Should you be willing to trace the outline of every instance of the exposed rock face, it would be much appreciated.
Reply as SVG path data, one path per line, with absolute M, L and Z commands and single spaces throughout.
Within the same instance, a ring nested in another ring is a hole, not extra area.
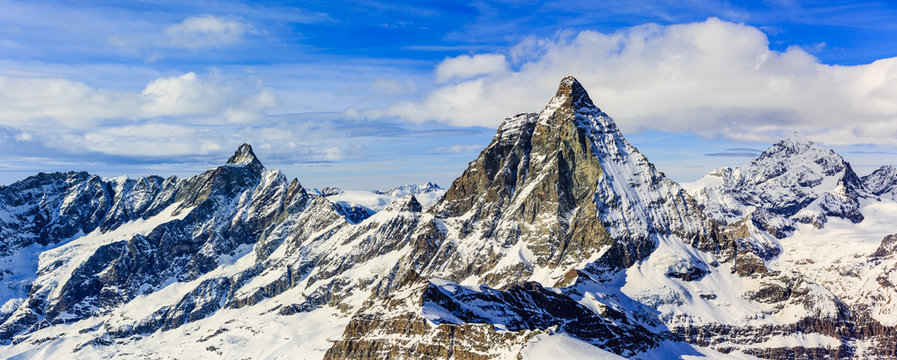
M 259 172 L 265 169 L 262 164 L 257 158 L 250 145 L 244 143 L 239 147 L 231 157 L 227 160 L 227 164 L 245 166 L 254 172 Z
M 659 337 L 638 324 L 631 323 L 624 314 L 610 310 L 602 314 L 597 313 L 562 293 L 557 293 L 543 287 L 539 283 L 530 282 L 514 285 L 503 291 L 494 290 L 484 286 L 477 289 L 469 289 L 451 284 L 440 284 L 431 282 L 422 295 L 424 312 L 425 317 L 436 318 L 436 324 L 453 323 L 460 325 L 467 323 L 492 324 L 496 327 L 510 331 L 533 330 L 554 328 L 558 331 L 566 332 L 583 339 L 590 339 L 623 354 L 632 355 L 657 345 Z M 434 314 L 442 311 L 447 311 L 457 316 L 452 319 L 441 318 Z
M 656 346 L 660 336 L 629 320 L 624 313 L 611 310 L 602 314 L 597 313 L 564 294 L 547 289 L 536 283 L 516 284 L 503 292 L 483 286 L 473 289 L 442 281 L 416 281 L 384 299 L 369 303 L 365 310 L 354 316 L 342 339 L 335 343 L 324 358 L 364 358 L 409 357 L 413 358 L 444 357 L 487 359 L 499 357 L 506 353 L 519 351 L 532 336 L 549 331 L 567 332 L 586 339 L 591 339 L 595 344 L 629 356 Z M 385 341 L 380 337 L 385 329 L 410 341 Z M 455 314 L 450 320 L 443 317 L 445 313 Z M 415 308 L 421 308 L 423 312 L 408 312 Z M 420 342 L 414 340 L 421 337 L 427 340 Z
M 353 224 L 357 224 L 375 214 L 376 212 L 373 210 L 364 206 L 350 203 L 346 202 L 335 202 L 337 212 L 338 212 L 345 217 L 347 221 Z
M 893 255 L 897 252 L 897 234 L 893 234 L 885 237 L 881 242 L 881 244 L 875 252 L 870 256 L 877 258 L 882 258 L 887 257 Z
M 482 278 L 485 284 L 499 286 L 529 279 L 538 268 L 548 268 L 552 284 L 570 269 L 597 260 L 596 266 L 612 270 L 625 268 L 649 255 L 655 248 L 654 234 L 674 234 L 700 247 L 716 252 L 734 245 L 718 242 L 713 226 L 702 214 L 693 200 L 676 184 L 662 175 L 622 137 L 612 119 L 595 106 L 579 82 L 569 76 L 563 80 L 555 96 L 540 114 L 521 114 L 506 120 L 491 143 L 451 186 L 434 210 L 439 225 L 433 229 L 457 229 L 458 242 L 443 242 L 431 250 L 437 259 L 414 269 L 420 273 L 430 273 L 457 281 L 473 276 Z M 453 256 L 465 246 L 464 252 L 483 254 L 473 263 L 459 263 L 472 260 Z M 518 254 L 507 254 L 507 248 L 519 249 Z M 441 234 L 429 233 L 426 238 L 440 238 Z M 470 269 L 460 273 L 455 269 Z
M 106 199 L 106 207 L 96 207 L 92 217 L 97 219 L 83 224 L 79 231 L 100 236 L 105 232 L 112 232 L 123 223 L 143 217 L 148 218 L 166 210 L 179 219 L 159 225 L 147 232 L 96 246 L 91 255 L 73 268 L 52 263 L 38 265 L 38 281 L 31 285 L 27 301 L 0 326 L 0 336 L 7 339 L 24 329 L 35 314 L 51 324 L 65 323 L 99 315 L 126 302 L 143 293 L 151 292 L 171 280 L 190 281 L 217 267 L 220 255 L 234 253 L 240 246 L 253 244 L 268 225 L 291 205 L 301 205 L 308 198 L 298 182 L 288 183 L 280 172 L 266 172 L 247 144 L 243 145 L 226 165 L 189 179 L 181 180 L 152 177 L 105 185 L 97 178 L 90 178 L 85 188 L 108 189 L 108 198 L 97 194 L 98 190 L 66 196 L 73 201 L 83 203 L 80 196 L 94 196 L 93 204 Z M 66 276 L 65 283 L 39 281 L 41 277 Z M 54 236 L 55 242 L 64 241 L 70 231 Z M 64 245 L 55 255 L 65 262 Z M 61 215 L 66 215 L 67 201 L 60 208 Z M 176 203 L 174 210 L 167 208 Z
M 740 251 L 738 255 L 736 256 L 733 271 L 740 275 L 745 276 L 756 274 L 762 274 L 768 272 L 763 259 L 752 252 L 746 251 Z
M 738 169 L 724 168 L 712 172 L 697 182 L 687 186 L 708 215 L 722 224 L 736 223 L 751 215 L 756 226 L 779 238 L 783 238 L 794 231 L 794 222 L 812 224 L 817 227 L 825 226 L 828 217 L 844 218 L 858 224 L 864 218 L 860 210 L 859 199 L 868 195 L 864 182 L 855 174 L 850 165 L 840 156 L 830 149 L 826 149 L 799 135 L 794 134 L 773 145 L 750 163 Z
M 345 192 L 342 189 L 334 187 L 326 187 L 317 191 L 320 195 L 325 197 L 330 196 L 342 194 Z
M 2 235 L 4 240 L 0 249 L 5 254 L 35 244 L 44 246 L 68 239 L 80 233 L 89 233 L 99 226 L 108 210 L 115 195 L 112 186 L 98 177 L 82 172 L 77 172 L 47 174 L 41 173 L 8 186 L 0 187 L 0 201 L 5 209 L 17 209 L 2 220 Z
M 877 320 L 886 315 L 897 272 L 893 263 L 894 239 L 886 238 L 876 252 L 865 251 L 861 257 L 870 261 L 875 287 L 861 288 L 869 307 L 854 306 L 794 268 L 784 268 L 776 262 L 784 247 L 771 234 L 784 237 L 795 220 L 823 223 L 826 216 L 851 217 L 851 208 L 865 191 L 846 163 L 809 143 L 794 139 L 775 145 L 749 170 L 720 170 L 717 176 L 745 189 L 770 192 L 779 202 L 755 192 L 742 199 L 762 201 L 721 211 L 740 219 L 721 227 L 681 187 L 658 171 L 622 135 L 611 118 L 597 107 L 579 82 L 568 76 L 542 112 L 507 118 L 490 144 L 432 207 L 419 198 L 443 191 L 433 184 L 365 193 L 395 199 L 376 210 L 343 199 L 350 191 L 325 190 L 314 195 L 279 172 L 265 169 L 248 145 L 241 145 L 226 164 L 191 178 L 103 179 L 83 173 L 41 174 L 0 189 L 0 349 L 0 357 L 208 358 L 233 357 L 248 347 L 256 357 L 303 354 L 333 359 L 416 358 L 517 359 L 532 342 L 551 336 L 565 336 L 629 358 L 695 355 L 694 345 L 707 352 L 746 353 L 766 358 L 895 357 L 894 325 Z M 809 161 L 798 174 L 781 161 L 795 158 Z M 787 193 L 771 191 L 791 182 L 801 185 Z M 730 187 L 715 193 L 736 198 Z

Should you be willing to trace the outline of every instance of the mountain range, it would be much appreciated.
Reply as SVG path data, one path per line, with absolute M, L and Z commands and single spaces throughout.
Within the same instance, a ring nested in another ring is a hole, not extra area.
M 681 185 L 670 179 L 625 139 L 612 118 L 597 107 L 578 80 L 566 76 L 542 112 L 518 114 L 504 120 L 491 142 L 446 190 L 431 183 L 363 193 L 330 188 L 310 190 L 276 170 L 268 170 L 245 143 L 223 165 L 192 177 L 103 178 L 83 172 L 38 174 L 0 189 L 0 357 L 17 359 L 76 358 L 260 358 L 369 359 L 380 358 L 533 359 L 562 357 L 659 359 L 685 357 L 791 359 L 844 358 L 897 358 L 897 260 L 897 229 L 897 170 L 889 165 L 861 178 L 840 155 L 796 134 L 782 140 L 743 167 L 717 169 L 695 183 Z

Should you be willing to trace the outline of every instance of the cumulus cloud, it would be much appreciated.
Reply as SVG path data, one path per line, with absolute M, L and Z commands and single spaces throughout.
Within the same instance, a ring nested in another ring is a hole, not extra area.
M 897 58 L 882 59 L 866 65 L 848 66 L 826 65 L 798 46 L 782 51 L 770 50 L 768 37 L 757 28 L 712 18 L 702 22 L 664 26 L 642 25 L 611 33 L 584 31 L 574 34 L 562 34 L 550 39 L 528 38 L 509 51 L 515 70 L 509 71 L 502 54 L 485 54 L 447 59 L 436 69 L 437 80 L 460 79 L 481 75 L 473 79 L 440 85 L 420 101 L 399 102 L 387 108 L 363 113 L 367 117 L 397 117 L 416 122 L 435 120 L 455 125 L 496 127 L 506 116 L 523 111 L 538 111 L 553 93 L 560 79 L 566 75 L 574 75 L 586 86 L 596 103 L 615 118 L 622 129 L 630 132 L 651 129 L 667 131 L 692 131 L 709 137 L 722 136 L 732 140 L 769 142 L 797 130 L 817 141 L 829 144 L 892 144 L 897 130 Z
M 235 122 L 244 122 L 261 117 L 265 110 L 278 106 L 278 99 L 270 88 L 258 85 L 248 91 L 238 85 L 216 79 L 199 77 L 196 73 L 192 72 L 180 75 L 158 78 L 148 83 L 141 92 L 137 92 L 94 88 L 80 82 L 58 78 L 8 77 L 0 75 L 0 124 L 19 127 L 33 121 L 50 122 L 69 128 L 84 128 L 98 124 L 108 119 L 138 119 L 170 116 L 219 116 Z
M 165 32 L 168 36 L 171 44 L 178 47 L 193 49 L 213 48 L 231 45 L 241 40 L 244 35 L 255 31 L 251 25 L 233 19 L 208 15 L 201 15 L 186 18 L 180 23 L 166 27 Z
M 0 76 L 0 124 L 20 132 L 15 139 L 19 141 L 39 141 L 49 147 L 75 151 L 92 151 L 117 155 L 133 155 L 166 156 L 180 154 L 202 155 L 219 150 L 221 144 L 233 140 L 216 132 L 203 130 L 208 123 L 230 123 L 232 127 L 248 125 L 264 118 L 268 110 L 278 106 L 280 102 L 273 90 L 262 85 L 227 81 L 216 75 L 205 78 L 191 72 L 185 74 L 158 78 L 151 81 L 139 92 L 96 88 L 69 79 Z
M 137 94 L 113 90 L 92 88 L 83 83 L 59 78 L 24 78 L 0 76 L 0 124 L 13 125 L 21 125 L 25 122 L 32 121 L 54 122 L 69 127 L 84 127 L 95 123 L 98 118 L 124 117 L 140 104 Z
M 444 82 L 453 79 L 467 79 L 478 75 L 502 73 L 507 70 L 507 63 L 504 55 L 498 54 L 481 54 L 472 56 L 464 55 L 452 58 L 448 58 L 439 64 L 436 70 L 437 82 Z
M 195 73 L 191 72 L 182 75 L 156 79 L 147 84 L 139 96 L 141 107 L 137 114 L 152 117 L 170 114 L 183 115 L 210 113 L 224 105 L 230 96 L 231 89 L 217 86 L 213 82 L 201 80 Z

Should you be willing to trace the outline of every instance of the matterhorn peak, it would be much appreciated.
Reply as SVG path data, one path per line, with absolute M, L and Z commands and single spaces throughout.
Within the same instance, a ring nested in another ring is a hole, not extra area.
M 248 165 L 253 168 L 260 170 L 264 169 L 264 167 L 253 152 L 251 145 L 245 143 L 240 145 L 233 155 L 228 159 L 227 164 L 232 165 Z
M 553 108 L 564 107 L 574 109 L 586 107 L 595 107 L 588 93 L 577 79 L 572 76 L 566 76 L 561 81 L 557 91 L 553 99 L 551 99 L 547 108 Z

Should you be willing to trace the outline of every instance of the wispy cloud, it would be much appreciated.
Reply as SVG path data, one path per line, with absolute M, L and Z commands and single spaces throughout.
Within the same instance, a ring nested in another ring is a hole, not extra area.
M 751 158 L 759 156 L 763 151 L 758 149 L 741 147 L 734 148 L 729 148 L 724 150 L 720 152 L 708 153 L 704 154 L 704 156 L 713 157 L 751 157 Z
M 146 123 L 146 124 L 104 128 L 95 130 L 79 136 L 68 134 L 62 136 L 69 144 L 78 143 L 86 150 L 105 154 L 144 157 L 148 155 L 162 157 L 186 155 L 204 155 L 222 150 L 221 144 L 211 131 L 182 125 L 159 123 Z
M 747 152 L 721 152 L 719 153 L 710 153 L 704 154 L 705 156 L 714 157 L 755 157 L 759 154 L 755 153 Z
M 242 40 L 245 34 L 258 32 L 251 24 L 228 18 L 211 15 L 199 15 L 186 18 L 182 22 L 166 27 L 165 32 L 168 36 L 171 44 L 178 47 L 193 49 L 213 48 L 232 45 Z
M 473 153 L 478 152 L 485 146 L 482 144 L 473 144 L 469 145 L 455 145 L 438 147 L 427 152 L 432 154 L 453 153 Z
M 402 94 L 412 92 L 415 90 L 415 85 L 411 80 L 406 80 L 404 83 L 391 79 L 378 78 L 371 83 L 370 89 L 376 93 L 382 93 L 391 95 Z
M 731 152 L 735 152 L 739 151 L 746 152 L 761 153 L 763 150 L 751 148 L 739 147 L 735 147 L 737 148 L 729 148 L 724 151 Z

